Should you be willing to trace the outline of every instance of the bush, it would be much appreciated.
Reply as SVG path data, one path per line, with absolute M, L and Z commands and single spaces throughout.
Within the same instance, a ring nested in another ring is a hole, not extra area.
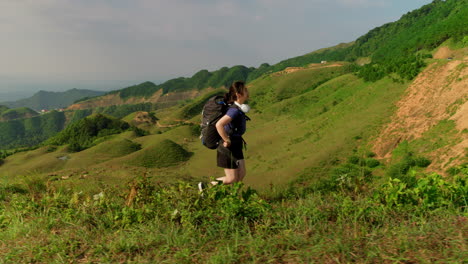
M 356 164 L 356 165 L 360 163 L 360 158 L 357 156 L 351 156 L 348 158 L 348 162 L 352 164 Z
M 468 176 L 468 163 L 466 163 L 461 165 L 452 167 L 447 170 L 447 173 L 451 176 L 461 175 Z
M 423 157 L 418 157 L 414 158 L 414 164 L 415 166 L 424 168 L 429 166 L 431 163 L 432 162 L 428 159 Z
M 362 188 L 365 183 L 370 182 L 372 173 L 369 169 L 353 164 L 346 163 L 332 169 L 330 174 L 331 174 L 329 186 L 332 190 L 336 190 L 340 189 L 346 191 L 352 191 L 356 192 Z
M 415 173 L 411 173 L 407 178 L 413 178 L 414 183 L 413 185 L 409 185 L 399 179 L 389 179 L 388 182 L 381 186 L 375 197 L 378 202 L 390 207 L 413 206 L 419 210 L 423 211 L 429 209 L 452 206 L 462 207 L 466 206 L 466 197 L 468 194 L 468 189 L 466 183 L 466 178 L 457 177 L 452 181 L 446 180 L 437 174 L 424 175 L 418 179 L 415 177 Z
M 371 158 L 367 158 L 366 160 L 365 158 L 365 163 L 367 167 L 372 168 L 374 168 L 380 165 L 380 162 L 378 160 Z

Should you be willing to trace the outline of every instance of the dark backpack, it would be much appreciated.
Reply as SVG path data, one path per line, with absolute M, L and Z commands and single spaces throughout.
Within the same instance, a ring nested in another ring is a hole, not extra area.
M 219 119 L 225 115 L 229 107 L 229 106 L 224 100 L 224 96 L 214 96 L 209 99 L 205 104 L 203 108 L 202 114 L 201 133 L 200 138 L 203 145 L 210 149 L 217 149 L 221 137 L 218 133 L 216 128 L 216 124 Z

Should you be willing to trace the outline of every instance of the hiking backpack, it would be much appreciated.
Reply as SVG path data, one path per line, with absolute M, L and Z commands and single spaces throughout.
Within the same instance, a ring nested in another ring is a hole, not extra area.
M 200 138 L 203 145 L 210 149 L 217 149 L 221 137 L 218 133 L 216 128 L 216 124 L 219 119 L 225 115 L 229 107 L 229 105 L 224 101 L 224 97 L 219 95 L 210 98 L 205 104 L 203 108 L 202 113 L 201 133 Z

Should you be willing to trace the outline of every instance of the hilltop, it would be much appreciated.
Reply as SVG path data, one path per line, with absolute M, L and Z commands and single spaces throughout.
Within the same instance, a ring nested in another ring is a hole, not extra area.
M 21 119 L 30 118 L 39 115 L 37 112 L 29 108 L 25 107 L 20 107 L 22 108 L 8 109 L 3 110 L 5 111 L 0 111 L 0 122 L 3 121 L 8 121 L 16 119 Z

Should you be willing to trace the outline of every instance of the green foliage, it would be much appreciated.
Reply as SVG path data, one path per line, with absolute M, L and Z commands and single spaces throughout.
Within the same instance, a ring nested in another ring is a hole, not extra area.
M 91 109 L 82 109 L 74 111 L 71 119 L 69 123 L 73 123 L 80 120 L 93 114 L 103 114 L 114 117 L 120 119 L 132 113 L 139 111 L 144 111 L 148 112 L 155 109 L 155 105 L 151 103 L 141 103 L 137 104 L 114 105 L 103 107 L 98 107 Z
M 105 116 L 100 114 L 93 115 L 95 116 L 88 117 L 70 125 L 58 134 L 45 142 L 44 144 L 57 145 L 62 145 L 69 144 L 69 150 L 75 152 L 83 150 L 94 145 L 96 139 L 106 136 L 120 133 L 129 129 L 130 128 L 129 124 L 120 120 Z
M 0 122 L 0 148 L 6 149 L 22 147 L 27 147 L 36 145 L 56 134 L 64 128 L 66 119 L 63 112 L 52 111 L 52 112 L 43 115 L 25 119 L 14 120 L 6 122 Z
M 68 188 L 60 188 L 40 177 L 25 177 L 16 184 L 0 184 L 0 238 L 3 243 L 0 247 L 3 260 L 21 264 L 26 258 L 29 262 L 50 263 L 58 259 L 62 262 L 74 262 L 85 259 L 97 262 L 180 263 L 240 263 L 293 262 L 318 263 L 327 262 L 331 257 L 347 263 L 358 263 L 364 260 L 377 263 L 398 261 L 425 262 L 463 262 L 465 258 L 460 232 L 466 225 L 465 213 L 467 189 L 466 178 L 444 179 L 435 173 L 419 178 L 415 187 L 409 187 L 396 179 L 377 186 L 375 192 L 365 192 L 351 198 L 346 190 L 332 193 L 312 193 L 302 197 L 284 195 L 284 191 L 277 191 L 277 199 L 240 184 L 211 186 L 199 193 L 194 183 L 180 182 L 167 185 L 156 182 L 146 175 L 135 177 L 121 190 L 103 184 L 97 192 L 89 193 Z M 17 234 L 29 233 L 27 240 Z M 325 239 L 328 243 L 319 243 Z
M 202 70 L 193 75 L 191 78 L 187 78 L 181 77 L 169 80 L 156 86 L 154 83 L 148 82 L 111 92 L 109 93 L 119 93 L 120 97 L 124 99 L 132 97 L 143 97 L 147 98 L 153 95 L 158 90 L 162 89 L 163 93 L 164 94 L 177 91 L 185 91 L 193 89 L 201 89 L 211 87 L 213 88 L 228 87 L 235 81 L 240 80 L 246 81 L 249 75 L 255 68 L 248 68 L 241 65 L 230 67 L 224 67 L 216 71 L 210 72 L 206 70 Z
M 421 68 L 425 66 L 423 59 L 428 56 L 415 56 L 418 52 L 424 49 L 431 50 L 437 47 L 449 38 L 453 38 L 456 42 L 463 42 L 467 33 L 468 23 L 466 19 L 468 12 L 465 1 L 449 0 L 445 1 L 435 1 L 418 9 L 408 13 L 399 20 L 373 29 L 366 34 L 358 38 L 355 42 L 317 51 L 283 61 L 270 67 L 262 67 L 262 73 L 281 71 L 288 67 L 298 67 L 305 66 L 311 63 L 317 63 L 323 60 L 332 61 L 354 61 L 361 57 L 372 57 L 372 63 L 364 66 L 359 70 L 359 76 L 368 81 L 376 81 L 391 73 L 397 74 L 403 79 L 411 80 L 419 73 Z M 261 75 L 251 75 L 255 78 L 248 77 L 251 81 Z
M 426 167 L 430 165 L 431 161 L 424 157 L 418 156 L 414 156 L 413 152 L 408 152 L 398 161 L 390 165 L 386 172 L 386 175 L 391 178 L 395 178 L 400 180 L 409 186 L 412 186 L 417 183 L 415 182 L 415 178 L 408 174 L 412 168 L 417 168 L 417 167 L 421 168 Z
M 134 133 L 135 136 L 140 137 L 144 136 L 149 135 L 149 131 L 148 133 L 147 131 L 134 126 L 132 126 L 131 129 Z
M 135 166 L 150 168 L 160 168 L 173 166 L 188 160 L 192 154 L 176 143 L 170 140 L 165 139 L 136 153 L 128 162 L 128 164 Z
M 20 107 L 22 108 L 9 109 L 5 110 L 2 112 L 0 112 L 0 121 L 8 121 L 16 119 L 20 119 L 33 117 L 39 115 L 37 112 L 29 108 L 25 107 Z
M 93 109 L 82 109 L 74 111 L 73 116 L 70 121 L 70 123 L 73 123 L 89 116 L 93 113 Z
M 160 89 L 158 86 L 151 82 L 145 82 L 143 83 L 125 88 L 118 91 L 114 91 L 110 93 L 114 93 L 119 92 L 120 97 L 126 99 L 124 98 L 135 97 L 145 97 L 145 98 L 149 97 L 155 93 L 156 91 Z
M 412 177 L 411 182 L 415 183 L 410 185 L 396 178 L 392 178 L 386 183 L 382 187 L 375 195 L 375 199 L 384 205 L 390 207 L 397 207 L 410 205 L 422 211 L 435 209 L 437 208 L 450 206 L 463 207 L 467 206 L 468 187 L 466 183 L 466 177 L 457 177 L 450 181 L 443 178 L 439 175 L 434 173 L 420 178 L 416 178 L 415 173 L 410 173 L 408 177 Z
M 464 164 L 458 166 L 450 167 L 447 171 L 448 174 L 453 177 L 457 175 L 464 176 L 462 177 L 467 177 L 468 175 L 468 163 L 464 163 Z
M 336 167 L 331 170 L 330 175 L 330 181 L 329 190 L 340 190 L 352 192 L 357 193 L 362 186 L 366 183 L 371 182 L 372 171 L 362 166 L 359 166 L 355 164 L 346 163 Z
M 367 158 L 366 160 L 365 158 L 365 163 L 367 167 L 371 168 L 375 168 L 380 165 L 380 162 L 378 160 L 371 158 Z

